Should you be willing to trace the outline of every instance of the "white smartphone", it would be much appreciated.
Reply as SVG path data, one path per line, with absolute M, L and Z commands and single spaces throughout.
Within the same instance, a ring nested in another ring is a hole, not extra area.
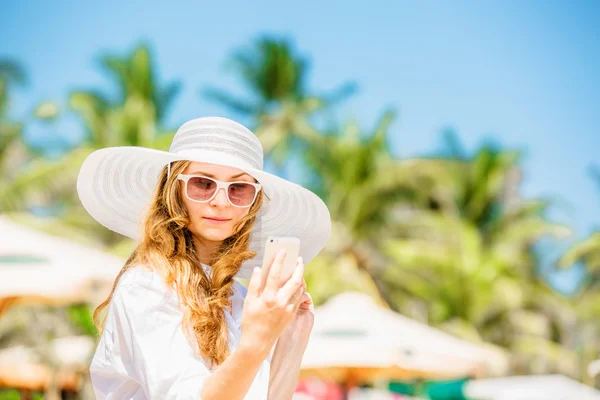
M 280 249 L 285 249 L 286 254 L 280 277 L 280 281 L 285 282 L 291 277 L 297 265 L 297 260 L 299 256 L 300 248 L 300 239 L 292 236 L 269 236 L 266 241 L 262 266 L 262 270 L 265 271 L 267 267 L 271 265 L 276 255 Z

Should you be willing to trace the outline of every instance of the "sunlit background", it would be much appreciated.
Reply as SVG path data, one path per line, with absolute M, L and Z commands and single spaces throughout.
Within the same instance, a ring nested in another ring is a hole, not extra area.
M 0 399 L 93 399 L 87 370 L 98 337 L 90 316 L 136 244 L 96 223 L 80 205 L 74 183 L 83 158 L 97 148 L 132 145 L 168 149 L 173 133 L 185 120 L 214 114 L 235 119 L 252 129 L 264 145 L 267 170 L 312 189 L 329 205 L 334 231 L 324 251 L 307 266 L 306 281 L 317 305 L 316 322 L 295 397 L 299 399 L 500 399 L 519 399 L 527 389 L 541 398 L 599 398 L 600 352 L 600 162 L 597 155 L 600 147 L 600 2 L 533 1 L 525 2 L 244 2 L 219 4 L 204 2 L 4 2 L 0 3 L 0 383 Z

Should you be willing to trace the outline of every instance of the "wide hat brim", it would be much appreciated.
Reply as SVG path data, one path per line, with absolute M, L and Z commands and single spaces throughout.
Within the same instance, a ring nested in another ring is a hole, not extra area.
M 184 155 L 140 147 L 127 146 L 106 148 L 95 151 L 86 158 L 79 172 L 77 183 L 77 191 L 83 205 L 90 215 L 106 228 L 133 239 L 139 239 L 141 232 L 141 221 L 148 206 L 162 169 L 172 161 L 185 160 L 209 163 L 237 168 L 253 176 L 262 186 L 266 197 L 256 219 L 251 239 L 250 250 L 255 251 L 257 256 L 243 263 L 237 277 L 249 278 L 255 266 L 261 266 L 266 238 L 270 236 L 297 236 L 301 242 L 300 254 L 306 264 L 323 249 L 330 235 L 331 227 L 330 214 L 325 204 L 317 195 L 301 186 L 259 169 L 252 168 L 233 157 L 220 153 L 199 149 Z

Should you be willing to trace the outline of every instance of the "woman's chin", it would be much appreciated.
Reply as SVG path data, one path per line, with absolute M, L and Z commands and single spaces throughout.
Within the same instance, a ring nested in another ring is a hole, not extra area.
M 230 227 L 225 226 L 221 227 L 203 227 L 201 230 L 201 234 L 206 240 L 213 241 L 222 241 L 232 235 L 232 231 Z

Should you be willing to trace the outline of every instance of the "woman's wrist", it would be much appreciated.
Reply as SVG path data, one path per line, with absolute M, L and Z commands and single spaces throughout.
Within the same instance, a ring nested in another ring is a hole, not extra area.
M 264 361 L 264 357 L 249 346 L 240 342 L 240 344 L 225 361 L 212 373 L 205 379 L 200 398 L 205 399 L 242 399 L 247 393 Z
M 262 362 L 269 354 L 271 350 L 272 346 L 265 345 L 264 342 L 257 341 L 253 341 L 248 339 L 244 340 L 243 334 L 236 351 L 238 351 L 242 354 L 249 359 L 254 359 L 258 360 Z
M 270 374 L 268 399 L 286 399 L 291 398 L 296 387 L 301 365 L 303 355 L 306 346 L 300 341 L 296 339 L 293 331 L 286 330 L 279 338 L 270 363 Z
M 280 343 L 289 350 L 300 350 L 303 352 L 306 347 L 308 343 L 309 336 L 304 335 L 300 332 L 296 331 L 293 327 L 286 328 L 279 338 L 278 343 Z
M 308 343 L 308 339 L 300 338 L 291 331 L 281 335 L 274 350 L 274 351 L 271 361 L 271 366 L 277 369 L 284 367 L 284 369 L 291 369 L 300 368 L 301 362 Z

